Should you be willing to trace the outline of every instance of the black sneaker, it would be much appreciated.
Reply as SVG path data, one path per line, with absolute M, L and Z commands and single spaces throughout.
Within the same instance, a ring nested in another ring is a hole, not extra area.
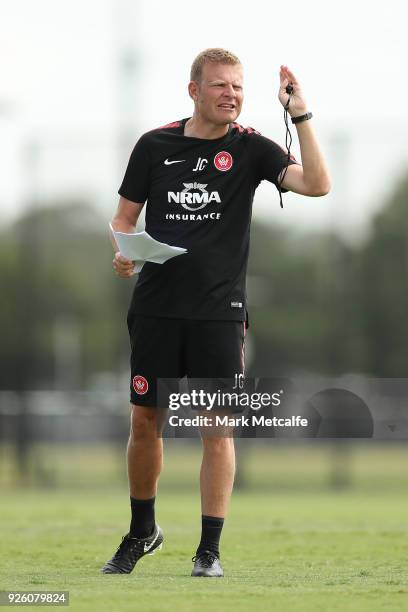
M 130 574 L 138 561 L 146 554 L 151 555 L 162 548 L 162 544 L 164 539 L 162 530 L 159 525 L 155 524 L 154 532 L 149 537 L 142 539 L 131 537 L 128 534 L 122 537 L 122 541 L 114 555 L 103 567 L 101 571 L 106 574 Z
M 192 571 L 191 576 L 204 577 L 223 577 L 224 575 L 223 569 L 220 563 L 220 561 L 216 554 L 208 550 L 205 550 L 195 555 L 192 559 L 194 566 Z

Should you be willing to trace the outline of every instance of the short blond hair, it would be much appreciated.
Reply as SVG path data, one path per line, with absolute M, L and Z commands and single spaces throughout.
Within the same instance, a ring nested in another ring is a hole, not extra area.
M 195 59 L 191 67 L 190 80 L 199 82 L 201 80 L 203 67 L 206 62 L 219 63 L 233 65 L 241 64 L 239 58 L 231 52 L 222 48 L 209 48 L 199 53 L 199 54 Z

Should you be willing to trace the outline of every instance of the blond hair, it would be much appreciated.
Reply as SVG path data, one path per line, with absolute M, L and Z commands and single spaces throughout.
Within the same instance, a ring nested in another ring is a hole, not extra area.
M 203 67 L 206 62 L 219 63 L 233 65 L 241 64 L 241 63 L 238 57 L 229 51 L 222 48 L 209 48 L 199 53 L 199 54 L 195 59 L 191 67 L 190 80 L 199 82 L 201 80 Z

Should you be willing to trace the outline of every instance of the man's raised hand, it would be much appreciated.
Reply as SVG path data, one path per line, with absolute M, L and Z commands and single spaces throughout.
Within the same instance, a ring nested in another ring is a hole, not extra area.
M 294 117 L 302 115 L 308 112 L 307 104 L 302 91 L 300 85 L 292 71 L 285 65 L 281 65 L 280 70 L 280 83 L 278 99 L 284 107 L 287 103 L 289 95 L 286 91 L 286 86 L 290 83 L 293 87 L 293 91 L 290 97 L 290 101 L 288 111 L 291 116 Z

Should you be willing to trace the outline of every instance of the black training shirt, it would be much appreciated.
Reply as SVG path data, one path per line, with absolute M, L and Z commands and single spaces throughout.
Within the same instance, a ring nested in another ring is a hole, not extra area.
M 187 118 L 147 132 L 139 139 L 132 152 L 119 194 L 129 200 L 139 203 L 146 203 L 146 231 L 154 238 L 167 244 L 187 248 L 187 253 L 173 258 L 162 264 L 146 262 L 135 285 L 131 305 L 131 312 L 145 315 L 196 319 L 246 320 L 246 294 L 245 285 L 253 196 L 258 184 L 265 179 L 277 185 L 277 177 L 288 162 L 287 151 L 252 128 L 244 128 L 236 123 L 230 124 L 228 133 L 223 138 L 207 139 L 183 136 Z M 288 164 L 298 163 L 292 155 Z

